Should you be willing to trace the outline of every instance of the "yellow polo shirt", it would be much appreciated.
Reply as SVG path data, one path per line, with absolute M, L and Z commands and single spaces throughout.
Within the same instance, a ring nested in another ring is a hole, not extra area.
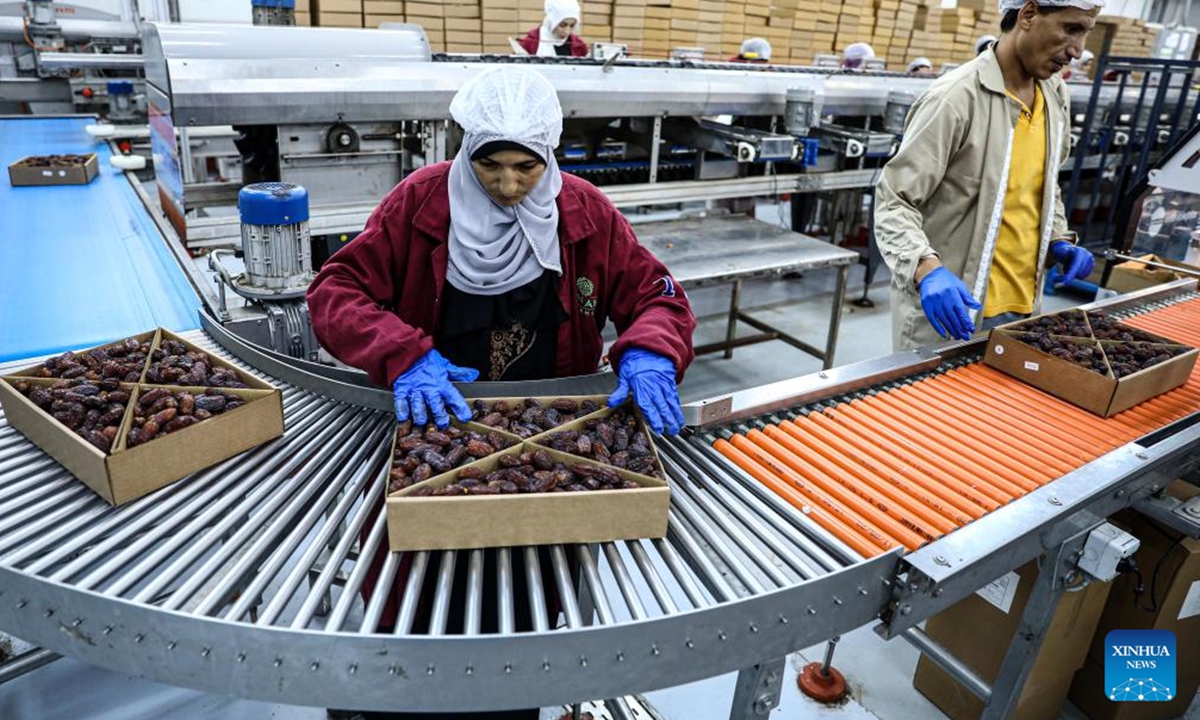
M 1014 131 L 1011 159 L 1001 224 L 990 269 L 987 297 L 984 313 L 985 318 L 1009 312 L 1032 313 L 1036 294 L 1035 286 L 1041 231 L 1041 220 L 1047 145 L 1045 103 L 1040 88 L 1035 83 L 1035 97 L 1032 111 L 1009 92 L 1009 97 L 1021 104 L 1022 109 Z

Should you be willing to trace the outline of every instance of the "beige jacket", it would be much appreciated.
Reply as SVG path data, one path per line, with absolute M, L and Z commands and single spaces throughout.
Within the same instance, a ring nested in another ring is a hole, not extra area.
M 1005 200 L 1014 131 L 1022 107 L 1006 95 L 1004 79 L 993 49 L 935 81 L 910 110 L 902 145 L 883 170 L 876 187 L 875 232 L 877 244 L 892 273 L 891 291 L 893 346 L 898 351 L 942 342 L 924 315 L 914 274 L 921 259 L 936 254 L 948 270 L 961 278 L 979 302 L 985 305 L 988 279 Z M 1062 79 L 1057 76 L 1039 83 L 1046 102 L 1047 148 L 1035 311 L 1040 304 L 1047 249 L 1052 239 L 1070 238 L 1057 179 L 1060 165 L 1069 155 L 1068 132 L 1070 93 Z M 977 327 L 982 313 L 975 313 Z

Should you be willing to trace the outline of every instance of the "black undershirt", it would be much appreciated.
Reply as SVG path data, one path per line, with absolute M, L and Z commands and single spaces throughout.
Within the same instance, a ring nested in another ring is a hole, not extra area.
M 439 351 L 454 364 L 480 370 L 480 381 L 518 381 L 556 377 L 558 328 L 567 318 L 558 297 L 558 275 L 548 269 L 538 278 L 525 285 L 496 296 L 471 295 L 446 283 L 443 299 L 437 345 Z

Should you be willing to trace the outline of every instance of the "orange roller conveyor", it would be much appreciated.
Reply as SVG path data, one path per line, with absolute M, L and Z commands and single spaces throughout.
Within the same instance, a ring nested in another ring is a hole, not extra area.
M 807 418 L 816 426 L 820 427 L 844 442 L 858 455 L 859 460 L 866 464 L 875 463 L 894 472 L 897 483 L 908 482 L 919 486 L 928 492 L 948 509 L 943 514 L 953 518 L 959 525 L 985 515 L 984 507 L 969 499 L 969 487 L 950 489 L 957 481 L 950 475 L 916 457 L 892 455 L 872 443 L 871 435 L 862 433 L 858 427 L 848 430 L 845 425 L 822 413 L 813 413 Z M 787 431 L 791 423 L 783 423 L 781 427 Z M 887 471 L 880 470 L 881 476 Z
M 718 439 L 714 444 L 714 448 L 740 468 L 761 482 L 837 538 L 865 557 L 874 557 L 901 544 L 880 537 L 878 542 L 844 519 L 845 512 L 839 507 L 834 507 L 833 511 L 827 510 L 824 503 L 810 496 L 803 490 L 784 479 L 783 474 L 774 468 L 760 463 L 728 441 Z
M 713 444 L 720 453 L 848 545 L 868 557 L 898 546 L 912 549 L 953 530 L 1144 435 L 1200 410 L 1200 365 L 1184 385 L 1107 419 L 1093 414 L 977 362 L 858 398 L 850 399 Z M 1129 325 L 1191 346 L 1200 346 L 1200 299 L 1192 299 L 1121 321 Z
M 792 472 L 788 476 L 805 484 L 813 494 L 827 498 L 845 509 L 861 528 L 869 530 L 873 538 L 882 536 L 898 542 L 911 549 L 918 547 L 927 540 L 849 490 L 805 460 L 757 430 L 751 430 L 743 436 L 735 437 L 731 442 L 761 462 L 780 463 Z
M 773 438 L 778 433 L 789 435 L 804 446 L 813 448 L 836 466 L 872 488 L 923 523 L 943 533 L 967 522 L 968 518 L 930 493 L 926 489 L 887 469 L 872 463 L 864 462 L 864 457 L 851 446 L 829 430 L 820 426 L 813 420 L 802 419 L 781 423 L 778 428 L 767 428 L 763 431 Z

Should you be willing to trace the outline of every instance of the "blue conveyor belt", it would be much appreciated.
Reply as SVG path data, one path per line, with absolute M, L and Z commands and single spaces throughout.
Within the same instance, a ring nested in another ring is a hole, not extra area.
M 0 362 L 104 343 L 162 325 L 177 332 L 197 328 L 200 301 L 138 197 L 121 172 L 111 168 L 108 144 L 94 141 L 83 129 L 94 120 L 78 117 L 0 119 L 0 159 L 4 166 L 27 155 L 97 152 L 100 174 L 89 185 L 11 187 L 6 173 L 0 180 Z

